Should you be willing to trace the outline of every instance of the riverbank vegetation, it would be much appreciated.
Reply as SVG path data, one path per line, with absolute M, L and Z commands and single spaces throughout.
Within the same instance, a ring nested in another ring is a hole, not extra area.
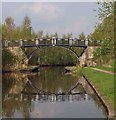
M 115 79 L 116 75 L 106 73 L 92 69 L 92 67 L 82 67 L 84 68 L 76 66 L 74 67 L 68 67 L 69 71 L 70 69 L 73 75 L 74 75 L 80 71 L 82 76 L 84 76 L 96 90 L 100 96 L 101 98 L 102 99 L 103 99 L 105 103 L 108 108 L 109 109 L 111 110 L 113 115 L 115 114 L 112 112 L 116 111 L 115 97 L 115 93 L 116 89 L 115 86 L 114 82 L 115 84 Z
M 106 63 L 106 64 L 111 60 L 115 59 L 116 57 L 114 53 L 115 49 L 114 47 L 114 43 L 115 35 L 114 37 L 115 32 L 114 34 L 115 28 L 114 28 L 116 21 L 116 19 L 113 18 L 116 16 L 115 7 L 116 9 L 116 3 L 114 2 L 99 2 L 97 3 L 101 6 L 100 7 L 98 10 L 99 15 L 98 13 L 99 20 L 102 21 L 96 26 L 94 32 L 90 35 L 91 39 L 95 39 L 92 41 L 92 45 L 93 44 L 98 41 L 100 42 L 100 47 L 98 48 L 97 49 L 95 53 L 94 54 L 94 60 L 97 64 L 101 66 L 101 65 Z
M 15 71 L 26 68 L 27 66 L 26 60 L 27 60 L 26 56 L 25 55 L 21 50 L 21 48 L 17 47 L 15 48 L 7 48 L 9 49 L 5 48 L 3 49 L 2 54 L 3 54 L 2 57 L 2 67 L 3 71 Z

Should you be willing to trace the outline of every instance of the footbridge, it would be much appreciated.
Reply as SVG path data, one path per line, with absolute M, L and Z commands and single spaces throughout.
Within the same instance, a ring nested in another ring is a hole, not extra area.
M 35 49 L 27 56 L 28 60 L 30 60 L 35 52 L 41 48 L 44 47 L 61 47 L 65 48 L 69 50 L 77 57 L 77 61 L 79 61 L 80 58 L 83 54 L 88 46 L 88 40 L 84 40 L 73 38 L 63 39 L 65 38 L 58 38 L 52 37 L 54 38 L 47 38 L 49 39 L 45 38 L 47 39 L 43 38 L 45 39 L 41 38 L 38 38 L 30 40 L 24 40 L 22 39 L 18 40 L 14 40 L 10 41 L 6 40 L 3 41 L 2 46 L 7 48 L 10 47 L 21 47 L 24 51 L 27 48 L 31 48 L 33 47 L 37 49 Z M 72 48 L 73 47 L 83 48 L 83 49 L 80 55 L 77 54 Z

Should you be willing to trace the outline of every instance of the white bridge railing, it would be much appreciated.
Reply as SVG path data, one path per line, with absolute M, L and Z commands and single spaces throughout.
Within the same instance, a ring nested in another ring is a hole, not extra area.
M 44 45 L 50 45 L 54 46 L 58 44 L 63 44 L 61 45 L 66 44 L 70 46 L 75 45 L 83 45 L 88 46 L 88 40 L 82 40 L 74 38 L 73 40 L 73 38 L 65 39 L 61 38 L 57 38 L 53 37 L 54 38 L 49 39 L 51 38 L 45 39 L 41 38 L 41 39 L 38 38 L 30 40 L 22 40 L 24 39 L 17 40 L 13 40 L 11 41 L 7 40 L 3 40 L 2 42 L 2 46 L 5 47 L 21 46 L 28 45 L 37 45 L 44 44 L 42 45 L 46 44 Z

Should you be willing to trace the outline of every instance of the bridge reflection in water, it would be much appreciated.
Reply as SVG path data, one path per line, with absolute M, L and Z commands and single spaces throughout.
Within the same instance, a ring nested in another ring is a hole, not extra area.
M 6 100 L 10 99 L 14 99 L 16 101 L 28 101 L 28 100 L 40 102 L 52 102 L 50 103 L 59 102 L 67 102 L 82 101 L 86 101 L 90 99 L 88 94 L 82 94 L 68 95 L 45 95 L 31 94 L 10 94 L 5 98 Z
M 64 67 L 54 67 L 50 68 L 43 68 L 40 72 L 40 74 L 19 74 L 9 75 L 3 75 L 3 101 L 2 99 L 3 108 L 2 106 L 3 112 L 3 118 L 11 117 L 12 118 L 89 118 L 105 118 L 107 117 L 107 113 L 102 104 L 94 93 L 90 89 L 87 84 L 84 80 L 82 80 L 81 76 L 75 75 L 77 76 L 67 75 L 66 75 L 64 71 Z M 11 84 L 10 86 L 8 85 Z

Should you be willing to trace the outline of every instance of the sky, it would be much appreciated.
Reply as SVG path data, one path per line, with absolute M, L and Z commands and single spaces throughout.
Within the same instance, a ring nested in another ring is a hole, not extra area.
M 94 2 L 8 2 L 8 0 L 3 2 L 2 3 L 2 21 L 3 23 L 7 16 L 11 16 L 13 18 L 16 25 L 21 25 L 24 17 L 24 16 L 28 15 L 31 20 L 31 26 L 36 32 L 43 29 L 44 33 L 53 33 L 57 32 L 61 37 L 63 34 L 72 33 L 74 37 L 77 37 L 80 33 L 84 32 L 87 35 L 94 31 L 94 27 L 98 21 L 98 19 L 96 16 L 97 14 L 98 13 L 93 10 L 98 9 L 99 6 Z

